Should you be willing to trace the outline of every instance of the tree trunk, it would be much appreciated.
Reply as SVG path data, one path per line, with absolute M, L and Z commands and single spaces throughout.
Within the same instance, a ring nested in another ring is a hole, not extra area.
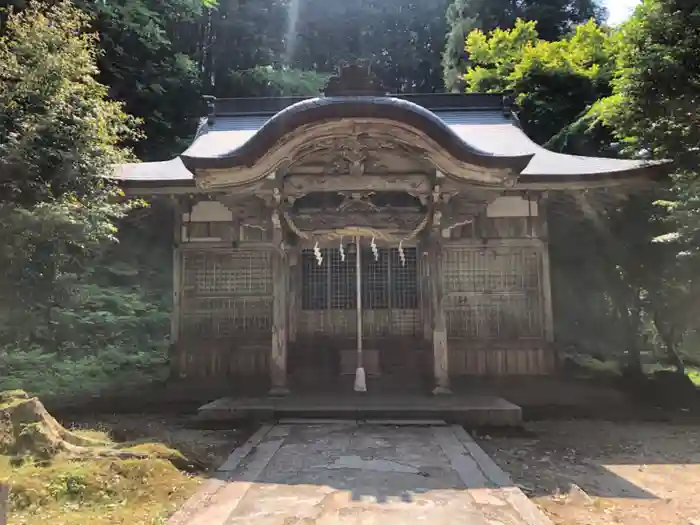
M 628 308 L 624 305 L 617 308 L 618 315 L 623 325 L 623 331 L 626 354 L 626 358 L 624 363 L 624 367 L 628 373 L 641 376 L 643 373 L 638 339 L 635 324 L 632 319 L 634 309 Z
M 675 335 L 675 330 L 672 328 L 667 328 L 661 320 L 659 313 L 655 311 L 653 317 L 655 326 L 665 347 L 666 353 L 668 360 L 676 369 L 677 373 L 684 375 L 686 374 L 685 364 L 677 349 L 678 345 L 678 339 Z

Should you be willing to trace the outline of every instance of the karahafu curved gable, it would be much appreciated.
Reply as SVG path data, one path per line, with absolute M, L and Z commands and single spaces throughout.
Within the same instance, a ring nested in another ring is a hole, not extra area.
M 278 113 L 263 124 L 261 128 L 237 144 L 231 145 L 230 139 L 238 137 L 209 133 L 197 140 L 181 157 L 186 167 L 196 174 L 203 187 L 236 186 L 262 179 L 299 161 L 311 151 L 335 147 L 339 151 L 371 149 L 366 143 L 371 141 L 375 148 L 402 148 L 430 161 L 435 168 L 449 175 L 488 185 L 514 185 L 518 175 L 530 162 L 532 155 L 494 155 L 468 143 L 432 112 L 412 102 L 390 97 L 333 97 L 313 99 L 296 103 Z

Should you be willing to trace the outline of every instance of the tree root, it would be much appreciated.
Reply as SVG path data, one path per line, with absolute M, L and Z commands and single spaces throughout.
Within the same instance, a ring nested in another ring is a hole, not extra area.
M 28 457 L 44 461 L 48 461 L 60 454 L 79 459 L 109 459 L 128 460 L 163 459 L 171 462 L 176 468 L 190 472 L 203 470 L 204 466 L 200 462 L 190 460 L 179 452 L 157 443 L 147 444 L 126 444 L 115 445 L 79 435 L 64 428 L 45 408 L 38 398 L 29 397 L 24 391 L 0 392 L 0 454 L 24 458 Z

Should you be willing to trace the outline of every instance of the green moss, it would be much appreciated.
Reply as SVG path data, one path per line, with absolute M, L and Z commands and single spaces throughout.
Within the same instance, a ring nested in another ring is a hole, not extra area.
M 690 368 L 687 370 L 687 374 L 691 381 L 698 387 L 700 387 L 700 369 L 696 368 Z
M 10 523 L 22 523 L 28 525 L 38 525 L 48 523 L 61 523 L 65 525 L 81 525 L 85 523 L 96 525 L 146 523 L 160 523 L 163 518 L 186 499 L 196 488 L 201 481 L 178 470 L 168 461 L 160 459 L 135 460 L 101 459 L 74 460 L 66 458 L 58 458 L 50 464 L 41 464 L 30 461 L 14 466 L 7 456 L 0 456 L 0 478 L 8 481 L 11 486 L 10 511 Z
M 19 404 L 24 401 L 28 400 L 31 397 L 23 390 L 18 389 L 16 390 L 11 390 L 0 392 L 0 410 L 10 408 Z

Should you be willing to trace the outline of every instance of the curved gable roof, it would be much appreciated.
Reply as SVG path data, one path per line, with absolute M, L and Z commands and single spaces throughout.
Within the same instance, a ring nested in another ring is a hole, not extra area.
M 279 112 L 267 120 L 257 129 L 236 129 L 229 132 L 211 132 L 203 135 L 180 156 L 189 170 L 206 169 L 226 169 L 254 165 L 286 136 L 300 129 L 317 125 L 322 126 L 329 121 L 370 119 L 391 122 L 408 126 L 424 134 L 459 161 L 488 169 L 522 171 L 532 158 L 530 154 L 495 155 L 486 150 L 479 149 L 464 139 L 434 113 L 411 101 L 390 97 L 321 97 L 297 102 Z

